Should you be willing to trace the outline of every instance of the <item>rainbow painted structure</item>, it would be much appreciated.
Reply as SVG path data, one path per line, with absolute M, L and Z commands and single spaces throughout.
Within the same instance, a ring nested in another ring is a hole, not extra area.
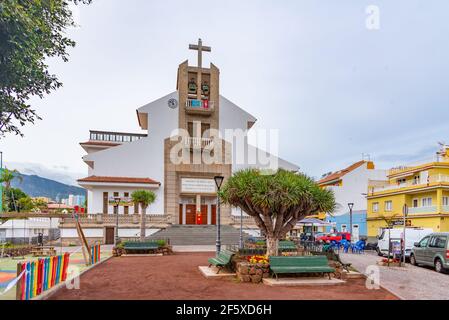
M 100 244 L 96 244 L 91 246 L 91 263 L 92 265 L 98 263 L 101 259 L 101 246 Z
M 39 295 L 45 291 L 66 280 L 70 254 L 65 252 L 65 254 L 56 256 L 38 259 L 37 261 L 33 261 L 19 262 L 17 266 L 17 278 L 22 274 L 22 278 L 17 282 L 16 300 L 29 300 Z

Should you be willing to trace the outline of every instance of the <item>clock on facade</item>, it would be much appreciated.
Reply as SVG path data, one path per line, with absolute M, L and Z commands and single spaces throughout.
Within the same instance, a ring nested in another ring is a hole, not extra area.
M 178 104 L 178 101 L 174 98 L 172 98 L 168 100 L 168 106 L 173 109 L 177 108 Z

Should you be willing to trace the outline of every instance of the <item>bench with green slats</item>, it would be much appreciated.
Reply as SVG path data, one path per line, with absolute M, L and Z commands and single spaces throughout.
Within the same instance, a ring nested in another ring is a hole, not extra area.
M 297 247 L 295 243 L 292 241 L 279 241 L 279 243 L 278 247 L 281 252 L 284 251 L 297 251 Z
M 218 256 L 211 258 L 208 259 L 209 264 L 209 268 L 212 264 L 213 265 L 218 268 L 217 274 L 219 273 L 221 269 L 227 267 L 231 262 L 232 257 L 235 253 L 225 250 L 219 252 Z
M 159 249 L 160 245 L 158 242 L 154 241 L 142 241 L 144 242 L 136 241 L 126 241 L 128 242 L 124 242 L 124 246 L 123 247 L 126 252 L 131 251 L 145 251 L 154 250 L 152 251 Z
M 270 256 L 269 258 L 270 268 L 277 279 L 279 274 L 287 274 L 310 273 L 317 273 L 328 274 L 330 280 L 330 274 L 336 271 L 335 269 L 329 266 L 326 256 Z

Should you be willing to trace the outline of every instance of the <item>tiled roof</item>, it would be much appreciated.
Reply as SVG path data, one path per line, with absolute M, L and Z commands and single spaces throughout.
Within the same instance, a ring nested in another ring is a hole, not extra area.
M 357 162 L 346 168 L 345 169 L 334 172 L 318 181 L 319 186 L 320 185 L 325 184 L 329 182 L 341 179 L 343 176 L 352 171 L 358 168 L 367 162 L 367 161 L 362 160 L 362 161 Z
M 160 185 L 160 182 L 158 182 L 152 179 L 148 178 L 126 177 L 121 177 L 101 176 L 90 176 L 85 178 L 77 180 L 79 182 L 92 182 L 109 183 L 130 183 L 151 184 L 156 184 Z

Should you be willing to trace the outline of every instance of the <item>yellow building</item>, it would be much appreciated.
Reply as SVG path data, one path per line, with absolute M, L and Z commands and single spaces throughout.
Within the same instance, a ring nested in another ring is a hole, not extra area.
M 387 221 L 402 219 L 405 204 L 408 212 L 407 219 L 407 226 L 418 227 L 432 228 L 434 232 L 442 232 L 449 231 L 449 147 L 445 146 L 437 155 L 434 160 L 424 163 L 411 166 L 398 167 L 389 170 L 387 181 L 370 181 L 367 197 L 368 201 L 367 216 L 367 229 L 368 237 L 374 237 L 380 234 L 381 230 L 387 226 Z

